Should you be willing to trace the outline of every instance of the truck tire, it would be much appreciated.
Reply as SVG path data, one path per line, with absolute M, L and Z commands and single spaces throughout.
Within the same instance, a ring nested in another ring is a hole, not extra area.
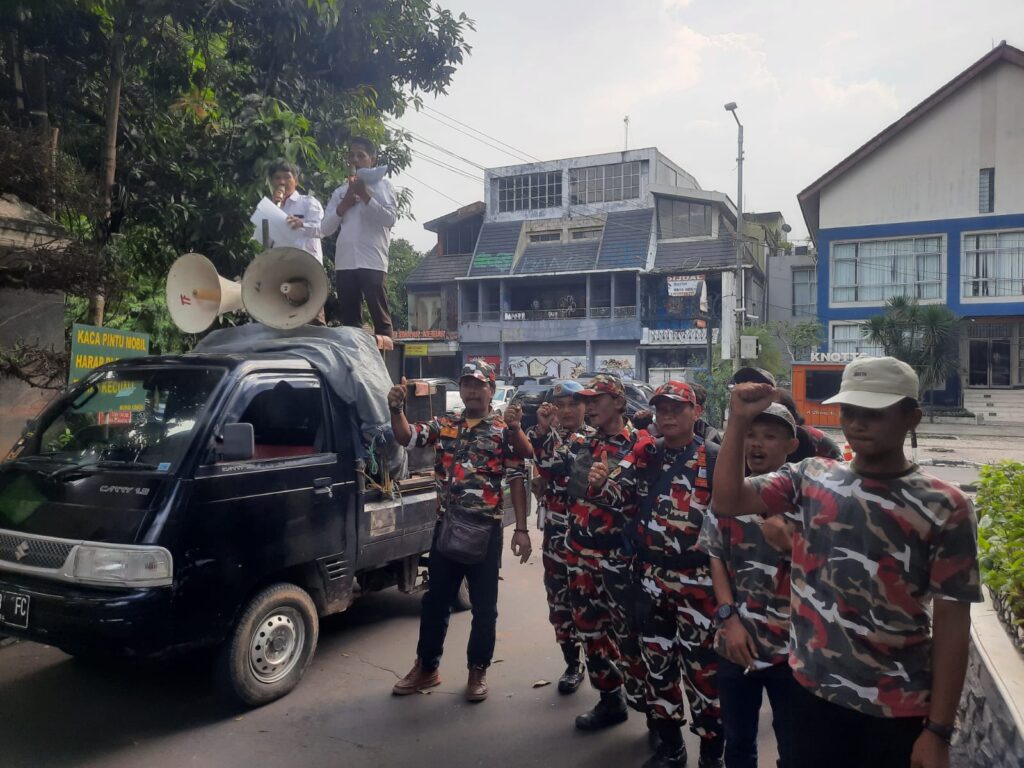
M 306 591 L 291 583 L 278 583 L 265 588 L 250 600 L 232 634 L 222 649 L 216 665 L 221 691 L 252 707 L 261 706 L 284 696 L 297 686 L 312 660 L 318 640 L 318 617 L 315 605 Z
M 467 580 L 463 579 L 461 583 L 457 594 L 452 606 L 453 610 L 457 612 L 464 612 L 472 608 Z

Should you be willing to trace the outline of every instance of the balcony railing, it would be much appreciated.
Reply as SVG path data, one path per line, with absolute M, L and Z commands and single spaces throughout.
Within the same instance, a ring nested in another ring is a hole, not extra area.
M 543 321 L 590 318 L 594 319 L 611 318 L 632 318 L 637 316 L 637 308 L 633 306 L 621 306 L 617 307 L 600 307 L 565 309 L 548 309 L 510 310 L 502 312 L 463 312 L 462 321 L 471 323 L 505 321 L 503 322 Z

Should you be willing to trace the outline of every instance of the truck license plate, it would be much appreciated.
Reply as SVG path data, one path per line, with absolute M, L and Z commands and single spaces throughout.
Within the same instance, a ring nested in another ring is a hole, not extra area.
M 0 623 L 20 628 L 27 629 L 29 613 L 30 599 L 29 595 L 6 591 L 0 591 Z

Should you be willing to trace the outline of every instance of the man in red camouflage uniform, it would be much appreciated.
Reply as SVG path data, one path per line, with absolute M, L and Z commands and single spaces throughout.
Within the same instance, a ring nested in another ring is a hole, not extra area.
M 542 556 L 544 568 L 544 583 L 549 610 L 549 617 L 566 663 L 566 670 L 557 683 L 559 692 L 565 694 L 574 693 L 580 686 L 584 678 L 581 643 L 574 623 L 570 593 L 570 579 L 566 556 L 568 529 L 568 512 L 566 492 L 568 477 L 560 474 L 549 481 L 538 477 L 540 487 L 539 524 L 543 532 Z M 576 396 L 584 388 L 574 380 L 556 384 L 552 392 L 552 402 L 557 412 L 556 427 L 561 444 L 569 443 L 576 433 L 588 440 L 596 431 L 584 422 L 585 410 L 584 400 Z M 528 435 L 532 442 L 538 437 L 534 428 Z
M 793 717 L 801 734 L 793 743 L 793 768 L 949 768 L 949 745 L 966 668 L 970 627 L 970 603 L 981 599 L 977 554 L 977 522 L 970 502 L 958 489 L 923 472 L 904 455 L 905 436 L 920 423 L 917 375 L 908 364 L 890 357 L 857 359 L 845 368 L 839 394 L 825 402 L 839 403 L 841 426 L 857 457 L 849 464 L 816 457 L 785 466 L 777 472 L 744 480 L 743 437 L 753 420 L 776 396 L 770 384 L 745 383 L 733 389 L 730 417 L 716 469 L 715 508 L 717 515 L 776 515 L 795 513 L 799 519 L 792 547 L 790 664 L 799 687 L 793 701 Z
M 656 443 L 639 443 L 609 474 L 603 466 L 595 465 L 590 472 L 590 490 L 612 506 L 639 506 L 639 516 L 635 529 L 637 573 L 642 589 L 639 599 L 640 644 L 646 676 L 646 707 L 652 731 L 660 738 L 656 753 L 643 768 L 681 768 L 688 761 L 680 727 L 685 723 L 683 700 L 684 690 L 693 718 L 691 729 L 700 739 L 700 768 L 721 767 L 724 742 L 716 679 L 718 658 L 714 650 L 713 620 L 715 605 L 708 556 L 696 546 L 711 496 L 711 479 L 718 446 L 694 435 L 694 424 L 702 413 L 692 388 L 684 382 L 670 381 L 660 386 L 650 400 L 661 437 Z
M 444 516 L 450 504 L 494 523 L 486 556 L 481 563 L 465 564 L 444 555 L 436 549 L 437 528 L 428 563 L 429 575 L 428 588 L 423 600 L 416 662 L 410 672 L 392 688 L 395 695 L 412 694 L 441 683 L 438 670 L 452 604 L 464 578 L 469 586 L 473 617 L 467 651 L 469 672 L 465 695 L 468 701 L 480 702 L 487 697 L 486 670 L 493 656 L 496 634 L 498 581 L 502 544 L 503 479 L 507 479 L 517 522 L 511 550 L 524 564 L 530 555 L 523 456 L 528 456 L 531 449 L 520 427 L 521 412 L 512 405 L 506 411 L 507 422 L 490 407 L 495 387 L 494 368 L 481 360 L 465 365 L 459 381 L 461 396 L 466 408 L 460 417 L 442 416 L 425 423 L 409 424 L 404 413 L 406 386 L 393 387 L 388 397 L 396 441 L 405 446 L 436 446 L 435 480 L 438 493 L 438 519 Z
M 628 454 L 643 433 L 624 422 L 625 392 L 619 378 L 599 373 L 578 395 L 586 400 L 587 415 L 596 432 L 588 437 L 577 433 L 563 443 L 551 425 L 555 414 L 554 406 L 547 402 L 539 408 L 532 442 L 538 470 L 547 481 L 565 478 L 569 517 L 565 557 L 570 577 L 570 593 L 576 630 L 584 645 L 590 684 L 601 693 L 598 705 L 576 718 L 576 728 L 586 731 L 599 730 L 625 721 L 628 716 L 627 701 L 636 708 L 643 708 L 642 667 L 625 615 L 631 558 L 624 550 L 623 529 L 636 510 L 631 506 L 613 505 L 588 497 L 587 479 L 592 465 L 616 464 Z

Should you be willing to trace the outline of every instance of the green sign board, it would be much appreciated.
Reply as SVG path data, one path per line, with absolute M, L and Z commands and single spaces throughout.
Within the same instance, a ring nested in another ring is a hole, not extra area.
M 115 360 L 148 355 L 150 338 L 148 334 L 80 324 L 74 324 L 72 330 L 71 360 L 69 375 L 69 384 L 74 384 L 96 367 Z M 118 380 L 100 384 L 100 392 L 84 404 L 83 411 L 94 412 L 140 411 L 144 405 L 145 391 L 140 382 Z

